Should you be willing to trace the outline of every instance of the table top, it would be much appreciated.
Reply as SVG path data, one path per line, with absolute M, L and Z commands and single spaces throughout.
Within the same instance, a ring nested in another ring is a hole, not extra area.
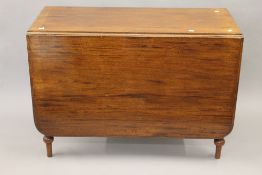
M 142 8 L 92 7 L 53 7 L 49 6 L 44 8 L 28 31 L 28 33 L 83 33 L 96 33 L 119 34 L 172 34 L 195 35 L 199 34 L 202 35 L 241 35 L 240 31 L 227 9 L 221 8 L 146 8 Z

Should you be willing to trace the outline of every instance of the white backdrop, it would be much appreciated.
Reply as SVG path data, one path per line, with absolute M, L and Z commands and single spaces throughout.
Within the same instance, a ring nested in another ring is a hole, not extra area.
M 202 0 L 188 0 L 182 1 L 172 0 L 73 0 L 46 1 L 42 0 L 1 0 L 0 5 L 0 174 L 6 175 L 11 174 L 54 174 L 61 173 L 66 174 L 79 173 L 102 174 L 183 174 L 240 174 L 261 174 L 262 166 L 262 89 L 262 55 L 261 51 L 262 41 L 262 0 L 241 1 L 237 0 L 222 0 L 218 1 Z M 151 138 L 153 139 L 123 139 L 101 138 L 55 138 L 54 145 L 54 157 L 50 159 L 46 158 L 45 146 L 42 142 L 42 136 L 34 127 L 32 112 L 25 35 L 27 30 L 42 8 L 47 5 L 80 6 L 103 6 L 126 7 L 201 7 L 228 8 L 245 36 L 242 66 L 235 124 L 234 130 L 226 139 L 226 144 L 223 149 L 221 160 L 213 160 L 214 148 L 213 140 L 186 140 Z

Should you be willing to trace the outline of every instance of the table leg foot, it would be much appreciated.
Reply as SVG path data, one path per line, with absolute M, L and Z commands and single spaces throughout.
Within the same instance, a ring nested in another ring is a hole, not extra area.
M 43 140 L 46 144 L 47 154 L 48 157 L 52 157 L 52 143 L 54 139 L 54 137 L 50 136 L 45 136 L 44 135 Z
M 221 155 L 222 146 L 225 144 L 225 140 L 223 139 L 214 139 L 214 142 L 216 146 L 216 150 L 215 157 L 216 159 L 220 159 Z

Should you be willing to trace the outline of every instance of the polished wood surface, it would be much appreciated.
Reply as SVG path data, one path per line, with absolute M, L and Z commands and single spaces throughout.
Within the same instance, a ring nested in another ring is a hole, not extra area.
M 222 138 L 230 132 L 233 126 L 233 119 L 236 100 L 242 39 L 204 38 L 163 38 L 153 37 L 149 38 L 141 37 L 85 37 L 48 36 L 32 35 L 28 37 L 29 49 L 29 56 L 36 125 L 43 134 L 57 136 L 166 136 L 196 138 Z
M 171 33 L 213 34 L 221 34 L 226 35 L 237 34 L 241 34 L 237 26 L 229 13 L 226 9 L 218 8 L 219 9 L 211 8 L 113 8 L 105 7 L 101 8 L 88 7 L 90 8 L 82 7 L 45 7 L 28 32 L 67 32 L 107 33 Z
M 152 136 L 186 138 L 204 138 L 215 139 L 216 149 L 216 158 L 220 158 L 223 138 L 233 130 L 243 41 L 243 36 L 225 9 L 220 9 L 214 12 L 215 9 L 166 9 L 114 8 L 79 8 L 47 7 L 42 12 L 27 34 L 28 52 L 35 126 L 42 134 L 49 137 L 60 136 L 103 136 L 107 137 L 118 136 Z M 184 32 L 185 26 L 190 24 L 194 27 L 194 31 Z M 51 144 L 47 144 L 48 156 L 52 155 Z M 168 17 L 169 23 L 161 20 L 163 16 Z M 206 17 L 194 21 L 196 17 L 206 16 Z M 108 19 L 106 14 L 110 14 L 112 18 Z M 91 17 L 96 17 L 94 21 L 90 21 Z M 137 20 L 140 14 L 142 20 Z M 229 23 L 231 31 L 228 31 Z M 124 15 L 119 15 L 121 11 Z

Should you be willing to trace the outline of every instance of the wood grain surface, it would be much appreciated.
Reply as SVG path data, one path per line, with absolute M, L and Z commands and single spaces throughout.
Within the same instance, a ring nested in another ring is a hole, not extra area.
M 40 132 L 48 136 L 166 136 L 186 138 L 222 138 L 230 132 L 233 126 L 242 49 L 243 38 L 228 38 L 214 37 L 210 38 L 206 35 L 194 37 L 186 37 L 128 36 L 81 36 L 73 35 L 63 36 L 34 34 L 30 33 L 27 37 L 32 91 L 35 124 Z
M 60 32 L 69 33 L 141 33 L 164 34 L 210 34 L 231 35 L 242 34 L 227 10 L 222 8 L 126 8 L 98 7 L 100 8 L 92 7 L 45 7 L 28 31 L 30 32 L 49 32 L 62 33 Z

